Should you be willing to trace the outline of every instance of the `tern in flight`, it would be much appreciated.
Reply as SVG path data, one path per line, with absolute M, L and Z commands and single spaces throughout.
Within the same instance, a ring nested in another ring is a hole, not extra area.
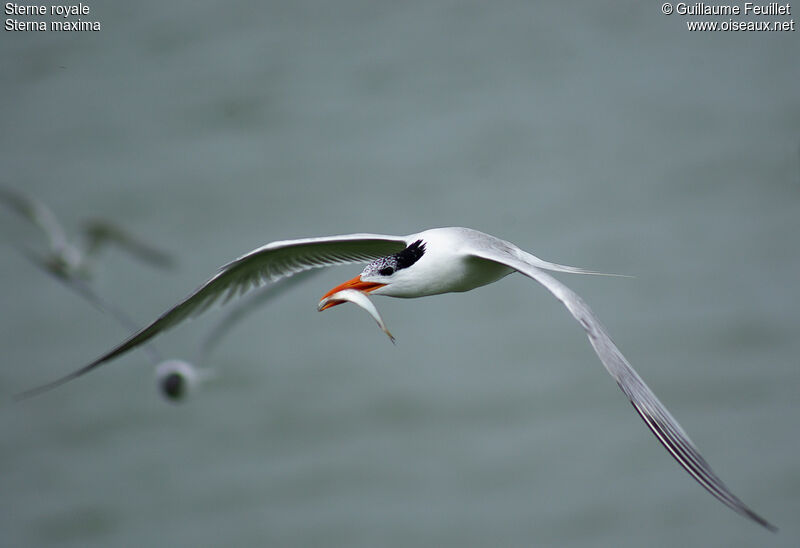
M 311 269 L 353 263 L 368 263 L 358 276 L 334 288 L 323 296 L 318 309 L 323 310 L 345 301 L 352 301 L 368 310 L 378 320 L 375 310 L 359 299 L 353 299 L 352 289 L 365 294 L 407 298 L 414 298 L 453 292 L 464 292 L 497 281 L 515 271 L 541 284 L 557 298 L 580 324 L 601 361 L 646 424 L 668 451 L 687 472 L 717 499 L 738 513 L 773 531 L 778 530 L 733 494 L 713 471 L 683 429 L 635 371 L 611 339 L 604 327 L 582 298 L 545 271 L 589 274 L 598 272 L 546 262 L 501 239 L 472 229 L 452 227 L 432 229 L 406 236 L 358 234 L 279 241 L 262 246 L 232 261 L 186 298 L 119 345 L 87 365 L 57 380 L 22 393 L 17 398 L 26 398 L 53 388 L 80 376 L 136 347 L 190 317 L 201 313 L 219 299 L 226 300 L 264 282 L 272 282 Z
M 68 239 L 66 232 L 50 208 L 38 200 L 24 193 L 8 188 L 0 187 L 0 202 L 40 229 L 47 241 L 48 251 L 40 260 L 41 265 L 54 274 L 70 278 L 90 278 L 92 261 L 107 244 L 114 244 L 138 259 L 157 267 L 164 268 L 173 266 L 173 260 L 168 254 L 141 241 L 109 221 L 100 219 L 92 219 L 84 223 L 82 246 L 74 243 Z
M 165 359 L 152 344 L 144 344 L 143 349 L 148 359 L 154 365 L 156 381 L 159 391 L 166 400 L 173 402 L 183 401 L 201 385 L 217 377 L 217 369 L 204 365 L 212 351 L 231 330 L 235 326 L 250 314 L 267 303 L 277 295 L 315 275 L 319 271 L 307 271 L 262 287 L 250 294 L 233 308 L 208 333 L 199 346 L 194 359 L 190 361 L 175 358 Z M 99 296 L 83 278 L 78 276 L 69 276 L 64 270 L 52 269 L 44 259 L 29 252 L 24 248 L 19 248 L 20 252 L 37 268 L 54 278 L 64 286 L 82 297 L 98 311 L 108 315 L 129 332 L 136 333 L 141 328 L 130 316 L 121 309 Z
M 285 278 L 260 288 L 239 303 L 209 331 L 201 343 L 194 359 L 190 362 L 178 359 L 159 359 L 156 365 L 156 380 L 160 391 L 166 399 L 175 402 L 183 400 L 200 385 L 217 377 L 217 369 L 204 365 L 213 350 L 236 324 L 286 290 L 304 281 L 316 273 L 312 271 L 300 273 L 290 278 Z

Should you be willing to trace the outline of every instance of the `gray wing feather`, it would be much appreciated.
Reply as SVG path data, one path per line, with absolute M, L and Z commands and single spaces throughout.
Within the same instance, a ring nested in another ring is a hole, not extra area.
M 113 244 L 136 258 L 157 267 L 166 268 L 174 266 L 174 260 L 168 253 L 142 241 L 111 222 L 103 219 L 94 219 L 84 223 L 85 253 L 87 257 L 96 256 L 107 244 Z
M 586 332 L 590 342 L 604 366 L 630 401 L 637 412 L 663 445 L 682 467 L 716 498 L 735 511 L 753 520 L 771 531 L 777 531 L 776 527 L 751 509 L 730 491 L 702 456 L 683 429 L 634 369 L 613 342 L 605 328 L 581 297 L 547 273 L 504 250 L 480 249 L 473 252 L 474 256 L 508 266 L 543 285 L 565 306 Z
M 119 308 L 102 298 L 84 281 L 76 277 L 67 275 L 60 271 L 48 268 L 46 261 L 24 248 L 19 247 L 20 252 L 35 266 L 61 283 L 67 288 L 79 295 L 100 312 L 109 315 L 123 327 L 130 332 L 137 332 L 139 328 L 135 321 Z M 143 349 L 151 361 L 155 364 L 162 360 L 156 349 L 146 345 Z
M 43 203 L 24 193 L 0 186 L 0 201 L 39 228 L 45 234 L 51 251 L 58 254 L 68 245 L 66 235 L 64 230 L 51 210 Z
M 219 272 L 178 304 L 172 307 L 151 323 L 108 352 L 87 365 L 54 381 L 16 395 L 17 400 L 25 399 L 50 390 L 78 377 L 142 344 L 160 333 L 177 325 L 188 318 L 200 314 L 221 299 L 225 302 L 234 296 L 243 294 L 264 281 L 274 282 L 306 270 L 330 266 L 365 262 L 400 251 L 407 245 L 404 237 L 372 234 L 352 234 L 339 236 L 281 241 L 271 243 L 247 253 L 222 267 Z
M 204 363 L 211 352 L 229 331 L 246 317 L 277 295 L 317 274 L 319 270 L 309 270 L 278 281 L 272 284 L 263 287 L 242 302 L 238 303 L 233 309 L 228 312 L 204 338 L 195 361 L 199 364 Z

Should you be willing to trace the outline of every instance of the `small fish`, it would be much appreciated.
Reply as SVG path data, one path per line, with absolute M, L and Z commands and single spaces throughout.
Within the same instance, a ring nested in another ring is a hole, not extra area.
M 395 338 L 388 330 L 377 309 L 373 303 L 364 292 L 352 289 L 345 289 L 329 296 L 319 302 L 318 307 L 320 311 L 329 303 L 333 301 L 348 301 L 353 303 L 360 307 L 369 313 L 376 322 L 382 331 L 389 337 L 393 344 L 395 343 Z

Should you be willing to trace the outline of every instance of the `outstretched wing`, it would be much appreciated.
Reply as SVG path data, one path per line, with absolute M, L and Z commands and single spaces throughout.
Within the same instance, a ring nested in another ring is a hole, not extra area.
M 173 266 L 173 258 L 165 252 L 137 238 L 111 222 L 100 219 L 94 219 L 84 223 L 85 249 L 86 258 L 93 257 L 109 244 L 116 245 L 133 256 L 156 267 L 167 268 Z
M 715 497 L 735 511 L 751 519 L 770 530 L 777 531 L 776 527 L 752 510 L 729 490 L 702 456 L 679 424 L 632 367 L 611 339 L 605 328 L 581 297 L 547 273 L 521 259 L 499 250 L 481 249 L 473 252 L 473 256 L 505 265 L 538 282 L 550 291 L 569 311 L 585 330 L 591 343 L 602 363 L 628 398 L 637 412 L 663 445 L 684 469 Z
M 75 276 L 66 275 L 63 271 L 50 268 L 45 260 L 24 248 L 17 246 L 21 254 L 27 258 L 33 265 L 52 277 L 66 287 L 82 297 L 98 311 L 109 315 L 130 333 L 140 330 L 138 324 L 123 311 L 101 297 L 83 280 Z M 162 360 L 156 349 L 146 345 L 143 349 L 151 361 L 155 364 Z
M 234 326 L 280 293 L 284 292 L 294 286 L 319 273 L 319 270 L 309 270 L 292 276 L 262 287 L 234 306 L 226 314 L 206 336 L 200 346 L 195 363 L 203 364 L 212 351 Z
M 190 317 L 198 315 L 220 299 L 226 302 L 234 296 L 243 294 L 263 281 L 274 282 L 306 270 L 330 266 L 365 262 L 398 252 L 406 247 L 405 237 L 373 234 L 352 234 L 347 235 L 272 242 L 248 253 L 222 267 L 219 272 L 187 297 L 164 313 L 154 321 L 108 352 L 87 365 L 54 381 L 29 390 L 17 395 L 16 400 L 23 399 L 45 392 L 80 376 L 134 348 Z
M 39 228 L 44 234 L 48 241 L 48 245 L 52 253 L 61 253 L 68 245 L 66 234 L 53 212 L 43 203 L 26 194 L 4 187 L 0 187 L 0 201 Z

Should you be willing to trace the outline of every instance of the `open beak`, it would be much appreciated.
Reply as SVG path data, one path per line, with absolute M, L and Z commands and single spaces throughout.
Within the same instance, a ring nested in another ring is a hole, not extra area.
M 321 299 L 321 301 L 334 294 L 340 291 L 348 289 L 360 291 L 364 293 L 368 293 L 386 285 L 381 283 L 373 282 L 363 282 L 360 275 L 340 285 L 335 287 L 326 293 Z M 344 302 L 344 301 L 333 300 L 320 307 L 318 311 L 321 311 Z

